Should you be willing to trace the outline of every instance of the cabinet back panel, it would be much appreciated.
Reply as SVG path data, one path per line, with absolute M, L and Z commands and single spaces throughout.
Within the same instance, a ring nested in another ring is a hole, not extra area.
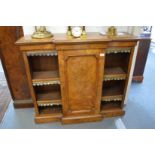
M 56 56 L 36 56 L 32 57 L 29 57 L 29 60 L 32 71 L 49 71 L 58 70 L 58 57 Z
M 106 54 L 105 65 L 105 67 L 108 67 L 106 68 L 111 67 L 121 67 L 126 73 L 128 69 L 128 67 L 130 55 L 129 53 L 119 53 L 115 54 L 114 53 L 110 54 Z
M 106 102 L 102 101 L 101 104 L 101 111 L 104 110 L 108 110 L 112 109 L 121 108 L 121 101 L 116 101 Z
M 102 90 L 103 91 L 102 95 L 103 93 L 103 96 L 108 96 L 119 95 L 123 95 L 123 93 L 125 86 L 125 81 L 120 81 L 122 80 L 118 81 L 110 81 L 104 82 Z
M 60 85 L 55 84 L 55 85 L 41 86 L 37 86 L 35 87 L 35 91 L 38 93 L 46 91 L 50 91 L 48 92 L 53 91 L 60 91 Z

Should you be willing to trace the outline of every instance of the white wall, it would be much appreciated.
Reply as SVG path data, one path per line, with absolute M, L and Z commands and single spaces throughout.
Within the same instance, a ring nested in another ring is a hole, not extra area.
M 151 34 L 152 42 L 155 42 L 155 26 L 154 27 L 153 25 Z

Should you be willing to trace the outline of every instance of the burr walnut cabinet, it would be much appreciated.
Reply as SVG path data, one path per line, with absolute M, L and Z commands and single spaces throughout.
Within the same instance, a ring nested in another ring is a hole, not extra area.
M 89 33 L 86 38 L 69 38 L 64 34 L 55 34 L 53 38 L 43 39 L 33 39 L 29 36 L 22 37 L 15 43 L 19 46 L 21 53 L 22 51 L 30 92 L 33 100 L 35 111 L 35 119 L 36 123 L 43 123 L 47 122 L 60 121 L 63 123 L 76 123 L 102 120 L 104 118 L 124 115 L 123 104 L 124 106 L 124 100 L 128 83 L 134 48 L 138 40 L 136 37 L 129 35 L 111 37 L 109 36 L 103 36 L 96 33 Z

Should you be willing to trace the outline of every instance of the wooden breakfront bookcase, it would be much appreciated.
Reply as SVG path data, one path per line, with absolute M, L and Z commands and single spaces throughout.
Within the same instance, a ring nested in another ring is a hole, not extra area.
M 35 113 L 35 119 L 36 123 L 43 123 L 47 122 L 60 121 L 63 123 L 76 123 L 102 120 L 104 118 L 124 115 L 123 105 L 129 78 L 130 70 L 135 46 L 138 40 L 136 37 L 129 35 L 110 37 L 105 35 L 105 36 L 95 33 L 89 33 L 86 38 L 69 38 L 64 34 L 55 34 L 53 38 L 45 39 L 32 39 L 31 36 L 26 36 L 18 40 L 15 44 L 19 45 L 20 50 L 23 54 L 26 72 L 29 84 L 29 89 L 34 103 Z

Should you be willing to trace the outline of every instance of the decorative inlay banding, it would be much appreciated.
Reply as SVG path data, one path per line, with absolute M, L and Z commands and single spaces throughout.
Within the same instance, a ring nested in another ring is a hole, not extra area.
M 58 81 L 54 81 L 40 82 L 33 82 L 33 86 L 40 86 L 49 85 L 60 84 L 60 81 L 56 80 Z
M 58 105 L 56 106 L 61 105 L 63 104 L 59 103 L 53 103 L 43 104 L 39 103 L 38 106 L 43 107 L 51 106 Z
M 127 78 L 125 77 L 105 77 L 104 80 L 105 81 L 118 80 L 125 80 Z
M 29 51 L 27 52 L 27 56 L 57 56 L 58 55 L 57 51 L 51 51 L 44 50 L 40 51 Z
M 122 101 L 122 99 L 121 98 L 118 98 L 114 99 L 102 99 L 102 101 L 110 102 L 111 101 Z
M 101 101 L 111 102 L 109 101 L 122 101 L 123 97 L 124 96 L 120 95 L 118 96 L 111 96 L 107 97 L 109 96 L 105 97 L 103 97 L 102 96 Z
M 131 52 L 131 48 L 111 48 L 106 50 L 106 54 L 108 54 L 115 53 L 113 54 L 122 53 L 130 53 Z

